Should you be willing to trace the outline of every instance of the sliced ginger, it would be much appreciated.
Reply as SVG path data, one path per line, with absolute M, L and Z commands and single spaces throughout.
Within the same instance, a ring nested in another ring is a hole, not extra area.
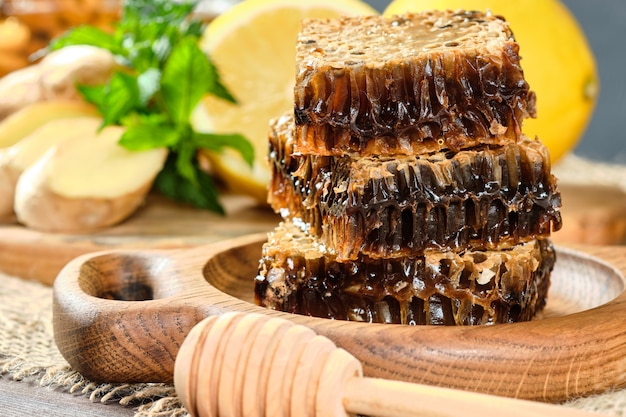
M 85 45 L 77 45 L 63 48 L 49 54 L 37 64 L 14 71 L 0 79 L 0 120 L 31 104 L 43 101 L 64 99 L 78 101 L 83 101 L 76 88 L 77 85 L 96 85 L 105 83 L 119 66 L 111 53 L 103 49 Z
M 81 139 L 93 136 L 103 121 L 98 117 L 83 117 L 71 119 L 60 119 L 51 121 L 34 130 L 31 134 L 9 147 L 0 149 L 0 218 L 5 217 L 13 213 L 15 188 L 19 178 L 24 171 L 38 160 L 49 149 L 64 141 L 71 140 L 76 138 Z
M 95 106 L 80 101 L 62 100 L 52 100 L 50 101 L 44 101 L 31 104 L 10 115 L 0 123 L 0 148 L 11 146 L 29 135 L 44 125 L 55 120 L 86 117 L 86 116 L 99 117 L 99 114 Z M 72 126 L 71 122 L 67 121 L 67 126 Z
M 48 232 L 87 232 L 113 225 L 123 220 L 133 213 L 143 202 L 156 176 L 163 166 L 167 155 L 167 150 L 163 148 L 138 152 L 127 151 L 117 143 L 124 130 L 120 127 L 112 126 L 97 133 L 64 141 L 50 149 L 20 176 L 15 193 L 15 210 L 18 220 L 26 226 Z

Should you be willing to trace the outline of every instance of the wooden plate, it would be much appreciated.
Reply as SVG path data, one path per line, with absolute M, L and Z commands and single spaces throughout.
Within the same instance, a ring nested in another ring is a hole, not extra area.
M 356 356 L 363 364 L 366 375 L 448 387 L 505 396 L 554 402 L 626 386 L 626 280 L 626 247 L 594 247 L 585 249 L 588 253 L 560 248 L 545 317 L 531 322 L 490 326 L 463 327 L 409 326 L 347 322 L 291 315 L 263 309 L 252 304 L 252 289 L 264 234 L 256 234 L 197 248 L 174 251 L 112 251 L 85 255 L 69 263 L 59 275 L 54 286 L 54 329 L 57 346 L 71 365 L 89 379 L 109 382 L 172 381 L 175 357 L 182 342 L 192 327 L 205 317 L 230 311 L 258 312 L 283 317 L 312 328 Z

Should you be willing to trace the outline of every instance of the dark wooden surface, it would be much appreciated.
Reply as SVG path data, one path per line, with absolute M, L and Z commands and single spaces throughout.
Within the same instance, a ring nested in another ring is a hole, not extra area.
M 0 415 L 7 417 L 45 416 L 50 417 L 133 417 L 135 412 L 133 407 L 125 407 L 115 403 L 103 404 L 99 402 L 93 402 L 84 395 L 61 392 L 52 389 L 39 386 L 28 382 L 16 381 L 0 377 Z

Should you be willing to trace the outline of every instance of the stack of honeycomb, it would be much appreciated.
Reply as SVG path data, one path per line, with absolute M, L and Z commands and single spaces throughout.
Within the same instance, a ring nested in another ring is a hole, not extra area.
M 522 133 L 523 119 L 535 116 L 535 97 L 522 73 L 518 46 L 505 20 L 487 13 L 460 11 L 431 12 L 386 18 L 374 17 L 305 20 L 297 42 L 294 111 L 271 121 L 269 158 L 273 173 L 268 202 L 284 218 L 265 243 L 255 284 L 256 303 L 273 309 L 328 318 L 387 323 L 476 325 L 530 320 L 545 304 L 555 254 L 548 236 L 560 227 L 560 197 L 545 146 L 537 139 L 526 138 Z

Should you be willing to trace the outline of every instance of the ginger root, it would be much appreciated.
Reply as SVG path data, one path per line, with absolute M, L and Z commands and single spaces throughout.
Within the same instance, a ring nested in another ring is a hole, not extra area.
M 95 85 L 105 83 L 119 66 L 111 53 L 103 49 L 85 45 L 77 45 L 63 48 L 52 52 L 43 58 L 39 63 L 12 72 L 0 79 L 0 120 L 28 105 L 42 101 L 65 99 L 83 101 L 76 87 L 78 84 Z
M 21 175 L 16 186 L 14 206 L 18 221 L 28 227 L 48 232 L 85 233 L 113 225 L 127 218 L 142 204 L 156 176 L 163 167 L 167 154 L 167 149 L 163 148 L 135 152 L 127 150 L 117 143 L 125 129 L 118 126 L 109 126 L 98 133 L 94 132 L 91 137 L 81 137 L 65 141 L 51 148 Z

